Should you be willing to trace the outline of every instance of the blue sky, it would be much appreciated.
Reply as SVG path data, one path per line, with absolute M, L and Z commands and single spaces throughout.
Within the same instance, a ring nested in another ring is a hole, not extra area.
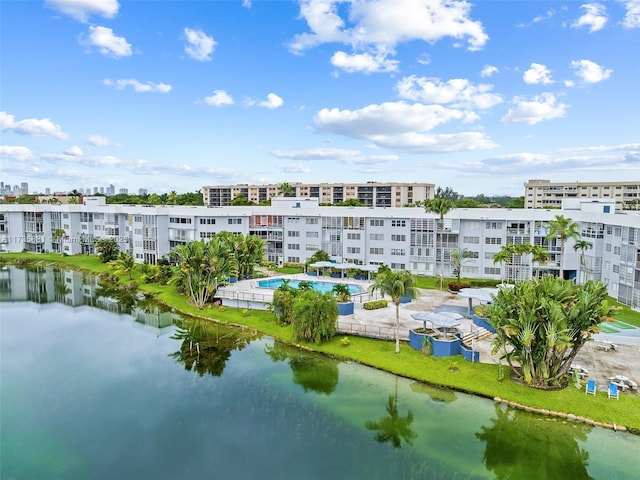
M 47 0 L 43 2 L 2 0 L 0 10 L 0 180 L 13 184 L 28 181 L 32 192 L 113 185 L 134 192 L 141 187 L 156 192 L 191 192 L 205 185 L 248 183 L 393 181 L 434 183 L 468 195 L 522 195 L 525 180 L 544 177 L 553 181 L 615 181 L 640 179 L 640 0 L 592 2 L 409 0 L 193 1 Z

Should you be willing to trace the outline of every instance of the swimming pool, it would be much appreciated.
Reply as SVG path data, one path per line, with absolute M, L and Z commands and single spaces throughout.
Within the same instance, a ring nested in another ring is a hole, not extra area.
M 311 284 L 313 289 L 322 293 L 326 293 L 331 292 L 333 287 L 336 283 L 327 282 L 311 281 Z M 264 280 L 258 281 L 258 287 L 272 289 L 277 289 L 284 283 L 282 278 Z M 351 294 L 359 294 L 364 292 L 358 285 L 350 284 L 346 284 L 348 287 Z M 293 288 L 298 288 L 300 281 L 298 280 L 290 280 L 289 285 Z

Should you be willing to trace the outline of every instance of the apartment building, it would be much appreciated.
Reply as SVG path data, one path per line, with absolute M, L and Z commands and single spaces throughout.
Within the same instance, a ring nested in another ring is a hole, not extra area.
M 312 198 L 275 198 L 271 206 L 217 207 L 114 205 L 0 205 L 0 251 L 56 251 L 69 254 L 92 253 L 95 238 L 112 238 L 139 262 L 155 263 L 174 247 L 194 240 L 210 238 L 221 231 L 261 236 L 265 242 L 265 258 L 278 264 L 289 262 L 305 262 L 318 250 L 326 251 L 336 262 L 349 262 L 359 265 L 387 265 L 394 269 L 406 269 L 417 275 L 437 276 L 443 267 L 445 277 L 455 276 L 449 253 L 454 249 L 465 248 L 471 253 L 460 271 L 463 277 L 503 280 L 522 280 L 546 274 L 558 275 L 562 269 L 566 278 L 574 278 L 581 282 L 591 279 L 603 280 L 607 285 L 610 295 L 628 305 L 640 309 L 640 212 L 616 211 L 614 199 L 566 200 L 562 209 L 456 209 L 447 214 L 441 226 L 438 217 L 419 208 L 325 207 Z M 572 239 L 566 243 L 564 258 L 560 258 L 560 239 L 547 239 L 550 221 L 560 214 L 579 223 L 581 238 L 592 243 L 586 251 L 574 251 Z M 531 255 L 514 256 L 508 264 L 494 263 L 494 255 L 508 243 L 529 243 L 541 246 L 549 252 L 550 260 L 542 264 L 533 261 Z
M 371 207 L 400 207 L 433 198 L 435 190 L 435 185 L 426 183 L 388 183 L 369 182 L 365 183 L 341 183 L 329 184 L 325 183 L 315 184 L 289 183 L 293 190 L 293 196 L 300 198 L 317 198 L 320 204 L 334 204 L 352 199 L 357 199 L 364 205 Z M 202 186 L 204 206 L 229 206 L 234 198 L 240 194 L 256 204 L 279 195 L 281 184 L 263 185 Z
M 525 183 L 525 208 L 557 208 L 561 207 L 563 199 L 569 198 L 590 199 L 599 198 L 615 200 L 617 208 L 628 210 L 640 210 L 640 181 L 614 182 L 567 182 L 553 183 L 549 180 L 543 179 L 532 179 Z

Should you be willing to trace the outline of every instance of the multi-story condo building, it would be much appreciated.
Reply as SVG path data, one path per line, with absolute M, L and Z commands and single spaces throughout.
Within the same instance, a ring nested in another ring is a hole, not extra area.
M 588 199 L 601 198 L 615 200 L 618 209 L 640 210 L 640 181 L 602 182 L 563 182 L 553 183 L 549 180 L 543 179 L 532 179 L 525 183 L 525 208 L 557 208 L 561 207 L 563 199 L 570 198 Z
M 368 207 L 401 207 L 407 205 L 416 204 L 434 196 L 434 184 L 422 183 L 388 183 L 368 182 L 366 183 L 340 183 L 330 184 L 324 183 L 314 184 L 290 183 L 294 197 L 305 198 L 317 198 L 320 204 L 334 204 L 355 198 Z M 235 197 L 241 194 L 250 201 L 257 204 L 261 202 L 279 196 L 281 184 L 263 185 L 203 186 L 203 203 L 207 206 L 228 206 Z
M 105 205 L 104 200 L 92 202 L 89 196 L 83 205 L 0 205 L 0 251 L 60 252 L 69 254 L 92 253 L 95 238 L 112 238 L 139 262 L 155 263 L 174 247 L 195 240 L 210 238 L 221 231 L 257 235 L 265 240 L 265 259 L 280 264 L 287 262 L 305 263 L 317 250 L 325 250 L 336 262 L 349 262 L 359 265 L 387 265 L 394 269 L 406 269 L 418 275 L 439 275 L 442 266 L 446 277 L 454 276 L 454 267 L 449 260 L 452 249 L 466 248 L 471 256 L 464 263 L 461 273 L 463 277 L 503 280 L 521 280 L 547 274 L 558 275 L 561 270 L 566 277 L 578 280 L 599 279 L 606 283 L 611 296 L 635 308 L 640 308 L 640 212 L 616 211 L 614 199 L 566 200 L 563 209 L 458 209 L 450 211 L 441 223 L 438 216 L 418 208 L 337 207 L 319 206 L 317 198 L 275 198 L 271 206 L 219 207 Z M 581 238 L 591 243 L 591 248 L 576 252 L 573 240 L 567 240 L 563 259 L 559 239 L 548 239 L 549 223 L 557 215 L 567 216 L 580 225 Z M 551 258 L 545 263 L 534 262 L 531 255 L 514 256 L 507 264 L 494 262 L 494 256 L 505 244 L 529 243 L 545 247 Z

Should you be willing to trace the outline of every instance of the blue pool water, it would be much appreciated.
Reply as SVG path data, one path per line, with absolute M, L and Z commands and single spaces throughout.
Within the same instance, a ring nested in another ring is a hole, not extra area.
M 258 282 L 259 288 L 278 289 L 282 284 L 284 279 L 270 279 L 268 280 L 263 280 Z M 335 283 L 312 281 L 312 288 L 317 291 L 323 293 L 331 292 Z M 363 293 L 362 289 L 357 285 L 347 284 L 351 294 L 356 294 Z M 289 285 L 293 288 L 298 288 L 300 281 L 298 280 L 290 280 Z

